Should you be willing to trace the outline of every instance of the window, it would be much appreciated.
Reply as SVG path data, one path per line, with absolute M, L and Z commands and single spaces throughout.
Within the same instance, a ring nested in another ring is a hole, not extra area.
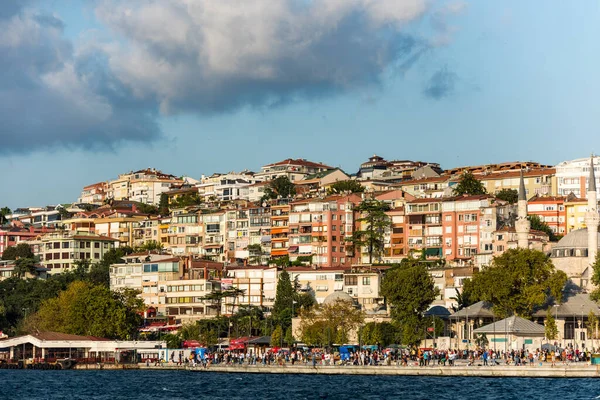
M 69 248 L 69 242 L 63 242 L 62 244 L 62 248 L 65 249 Z
M 362 283 L 363 285 L 367 285 L 367 286 L 371 284 L 371 282 L 370 277 L 366 276 L 368 277 L 362 277 Z
M 452 221 L 452 216 L 450 215 L 446 215 L 445 217 L 445 221 L 448 222 Z
M 337 252 L 337 247 L 336 246 L 332 246 L 332 252 Z
M 96 248 L 96 249 L 100 248 L 100 244 L 99 242 L 95 242 L 94 244 L 94 248 Z
M 358 277 L 354 275 L 350 275 L 352 276 L 345 276 L 345 285 L 348 286 L 357 286 L 358 284 Z
M 332 236 L 332 242 L 337 242 L 337 236 Z
M 316 278 L 316 280 L 327 280 L 327 275 L 317 275 Z

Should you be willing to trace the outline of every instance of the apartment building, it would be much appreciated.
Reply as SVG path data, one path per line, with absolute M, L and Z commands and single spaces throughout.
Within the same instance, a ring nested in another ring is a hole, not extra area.
M 0 257 L 6 248 L 17 246 L 18 244 L 27 242 L 34 239 L 39 236 L 54 230 L 47 228 L 40 228 L 28 227 L 28 228 L 11 225 L 12 226 L 0 226 Z
M 255 174 L 255 178 L 259 181 L 269 181 L 281 176 L 286 176 L 291 181 L 300 181 L 309 175 L 319 173 L 327 170 L 331 170 L 335 168 L 321 163 L 309 161 L 305 159 L 286 159 L 284 160 L 261 167 L 261 171 Z
M 356 300 L 361 309 L 367 312 L 372 311 L 377 311 L 385 306 L 385 301 L 380 292 L 381 283 L 383 275 L 382 270 L 383 266 L 376 269 L 370 268 L 361 268 L 356 266 L 349 270 L 345 270 L 343 275 L 344 279 L 344 285 L 343 290 Z
M 172 186 L 181 186 L 185 181 L 172 175 L 164 173 L 153 168 L 149 168 L 123 174 L 116 179 L 107 183 L 106 192 L 106 198 L 116 200 L 128 200 L 140 202 L 145 204 L 158 205 L 160 201 L 161 194 L 170 190 Z
M 490 206 L 494 198 L 490 195 L 476 195 L 472 196 L 458 196 L 445 199 L 441 202 L 442 210 L 442 231 L 443 253 L 444 258 L 451 263 L 461 264 L 472 260 L 480 251 L 480 245 L 482 222 L 482 218 L 485 214 L 484 210 Z M 493 225 L 494 221 L 490 218 L 486 218 L 483 225 Z M 433 226 L 430 232 L 434 230 Z M 439 231 L 436 228 L 435 233 Z
M 205 297 L 212 293 L 221 291 L 221 282 L 212 280 L 202 279 L 194 279 L 190 280 L 183 280 L 161 281 L 159 289 L 164 296 L 165 308 L 165 312 L 169 319 L 174 321 L 175 324 L 184 324 L 207 318 L 213 318 L 220 314 L 218 308 L 219 304 L 213 300 L 207 300 Z
M 102 205 L 106 198 L 107 182 L 100 182 L 91 185 L 85 186 L 82 191 L 78 199 L 78 203 L 89 204 Z
M 57 231 L 42 235 L 28 242 L 32 247 L 34 254 L 39 257 L 41 266 L 49 269 L 49 273 L 54 274 L 72 270 L 75 266 L 75 262 L 79 260 L 87 260 L 91 263 L 95 263 L 101 261 L 106 252 L 118 246 L 119 241 L 118 239 L 87 232 L 69 231 Z
M 161 237 L 161 242 L 166 241 L 163 239 L 167 238 L 168 247 L 173 255 L 179 255 L 192 254 L 198 255 L 202 253 L 203 233 L 204 225 L 200 223 L 201 216 L 199 212 L 182 209 L 180 210 L 174 210 L 171 218 L 169 224 L 162 224 L 157 228 L 162 231 L 164 226 L 167 226 L 167 233 Z
M 527 209 L 528 215 L 538 215 L 541 221 L 545 222 L 552 230 L 557 235 L 565 235 L 567 230 L 567 220 L 565 204 L 566 197 L 562 196 L 540 196 L 536 195 L 528 200 Z
M 528 199 L 535 195 L 546 196 L 555 196 L 557 191 L 556 178 L 556 170 L 553 168 L 530 168 L 523 170 L 524 182 L 526 193 Z M 488 193 L 494 194 L 504 189 L 519 190 L 520 180 L 520 169 L 514 169 L 495 172 L 474 173 L 476 179 L 480 180 Z M 458 182 L 459 176 L 455 176 L 452 180 Z
M 139 244 L 140 240 L 133 234 L 139 230 L 140 223 L 146 220 L 148 216 L 126 211 L 119 211 L 107 216 L 94 219 L 94 231 L 96 234 L 116 239 L 118 240 L 120 246 L 128 246 L 133 247 Z
M 260 181 L 255 177 L 253 172 L 245 170 L 239 173 L 231 172 L 224 174 L 216 173 L 208 177 L 203 176 L 200 181 L 196 186 L 200 195 L 206 199 L 213 198 L 222 201 L 229 201 L 243 199 L 247 198 L 245 188 Z
M 394 185 L 397 188 L 417 198 L 438 198 L 451 195 L 451 190 L 449 187 L 450 180 L 449 176 L 443 175 L 443 176 L 423 178 L 424 179 L 417 179 L 405 181 Z
M 494 232 L 494 256 L 502 255 L 506 250 L 518 248 L 518 236 L 514 227 L 506 226 Z M 531 229 L 529 233 L 528 240 L 528 245 L 530 249 L 532 249 L 546 252 L 551 250 L 551 245 L 548 235 L 544 232 Z
M 230 315 L 236 312 L 240 306 L 251 306 L 262 307 L 266 314 L 270 312 L 274 304 L 278 279 L 278 271 L 276 267 L 260 266 L 251 266 L 247 267 L 228 267 L 226 278 L 221 280 L 221 286 L 223 291 L 234 287 L 244 292 L 236 298 L 228 298 L 223 305 L 222 313 L 225 315 Z
M 289 227 L 289 246 L 288 250 L 290 259 L 294 260 L 301 256 L 308 257 L 312 256 L 312 263 L 319 267 L 327 267 L 348 266 L 352 264 L 355 255 L 348 251 L 346 239 L 351 236 L 356 229 L 357 212 L 353 209 L 361 202 L 361 197 L 355 194 L 345 196 L 331 196 L 321 199 L 317 198 L 295 201 L 290 204 Z
M 408 256 L 408 236 L 406 211 L 406 201 L 415 199 L 415 197 L 407 193 L 400 190 L 392 190 L 376 195 L 375 199 L 383 202 L 389 205 L 390 211 L 386 212 L 390 220 L 391 226 L 386 230 L 384 240 L 384 252 L 382 261 L 386 263 L 397 263 Z
M 259 264 L 267 264 L 270 257 L 271 249 L 271 211 L 270 207 L 258 206 L 252 206 L 248 208 L 249 225 L 248 230 L 248 245 L 260 245 L 260 250 L 259 254 L 252 253 L 248 253 L 249 261 L 258 261 Z
M 309 195 L 315 195 L 321 193 L 325 193 L 328 188 L 336 182 L 347 181 L 352 178 L 339 168 L 335 168 L 330 170 L 326 170 L 321 172 L 305 176 L 304 179 L 295 182 L 296 192 L 300 194 L 301 193 L 306 196 Z
M 442 215 L 442 198 L 417 198 L 406 203 L 406 215 L 408 218 L 408 249 L 409 253 L 418 256 L 424 255 L 425 259 L 433 261 L 443 259 L 443 238 Z
M 585 217 L 588 207 L 588 200 L 585 198 L 580 198 L 573 195 L 568 195 L 564 203 L 566 216 L 566 225 L 565 229 L 566 233 L 579 229 L 586 228 Z
M 556 194 L 560 196 L 566 196 L 572 194 L 580 198 L 585 198 L 587 195 L 588 180 L 590 168 L 590 158 L 586 157 L 568 161 L 564 161 L 555 166 L 558 189 Z M 593 161 L 597 188 L 600 184 L 600 156 L 594 156 Z
M 322 304 L 326 297 L 335 292 L 344 292 L 344 273 L 351 269 L 348 267 L 316 268 L 306 267 L 289 267 L 286 269 L 290 276 L 291 281 L 299 283 L 299 291 L 312 294 L 318 304 Z
M 225 262 L 227 254 L 225 250 L 227 229 L 226 211 L 221 210 L 219 211 L 201 213 L 198 220 L 202 237 L 200 255 L 214 261 Z
M 289 229 L 289 216 L 291 207 L 287 198 L 274 201 L 271 205 L 271 257 L 276 258 L 288 256 L 289 238 L 288 239 Z

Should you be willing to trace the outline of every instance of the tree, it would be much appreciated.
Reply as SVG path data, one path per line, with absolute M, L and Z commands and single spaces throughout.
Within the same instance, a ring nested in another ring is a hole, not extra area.
M 295 293 L 291 282 L 289 273 L 285 270 L 282 270 L 279 274 L 276 290 L 276 295 L 272 310 L 272 314 L 275 321 L 285 329 L 291 326 L 292 312 L 293 303 L 295 300 Z
M 550 241 L 556 241 L 557 239 L 556 235 L 550 227 L 546 222 L 542 221 L 539 215 L 534 214 L 527 217 L 530 221 L 530 225 L 531 229 L 541 231 L 546 233 L 549 237 Z
M 484 333 L 482 334 L 477 334 L 474 340 L 477 347 L 480 348 L 485 348 L 488 346 L 489 342 L 489 341 L 486 334 Z
M 473 174 L 470 171 L 466 171 L 461 174 L 459 181 L 453 190 L 453 196 L 472 195 L 477 195 L 486 194 L 487 192 L 484 186 L 481 181 L 477 180 Z
M 496 193 L 495 196 L 496 198 L 507 202 L 510 204 L 514 204 L 518 202 L 518 191 L 515 189 L 509 189 L 505 188 Z
M 435 287 L 433 279 L 423 264 L 417 260 L 406 261 L 386 272 L 381 285 L 381 291 L 391 308 L 391 317 L 402 329 L 402 339 L 404 344 L 417 345 L 423 338 L 423 333 L 427 323 L 423 316 L 440 291 Z
M 591 309 L 588 315 L 588 319 L 587 334 L 588 338 L 597 339 L 598 339 L 599 335 L 598 328 L 599 319 Z
M 152 205 L 139 202 L 140 203 L 136 203 L 137 210 L 142 214 L 157 215 L 159 214 L 157 206 Z
M 453 306 L 453 311 L 456 312 L 462 309 L 467 307 L 473 303 L 468 297 L 468 293 L 465 293 L 458 290 L 458 288 L 455 288 L 455 296 L 449 298 L 457 302 L 457 306 Z
M 354 193 L 361 193 L 365 191 L 365 187 L 361 185 L 359 181 L 353 180 L 346 180 L 344 181 L 338 181 L 330 185 L 326 192 L 330 195 L 335 194 L 347 193 L 345 192 Z
M 388 345 L 401 342 L 401 336 L 397 327 L 388 322 L 383 322 L 379 323 L 375 322 L 370 322 L 361 327 L 359 334 L 360 338 L 359 342 L 368 345 L 373 345 L 388 346 Z
M 141 246 L 136 250 L 143 252 L 156 251 L 160 251 L 164 250 L 164 248 L 163 244 L 155 240 L 150 240 L 145 242 L 142 246 Z
M 128 339 L 135 335 L 141 322 L 139 302 L 130 301 L 133 292 L 127 294 L 112 292 L 104 286 L 92 285 L 86 282 L 77 281 L 70 284 L 67 289 L 54 298 L 43 301 L 38 311 L 31 317 L 35 324 L 29 328 L 41 331 L 52 331 L 78 335 L 88 335 L 107 338 Z M 134 292 L 136 297 L 139 292 Z
M 280 347 L 283 341 L 283 330 L 281 326 L 280 325 L 275 328 L 271 335 L 271 343 L 270 341 L 271 346 L 276 347 Z
M 7 207 L 2 207 L 0 210 L 0 225 L 4 224 L 8 222 L 8 220 L 6 217 L 6 216 L 11 214 L 11 209 Z
M 473 301 L 487 301 L 493 304 L 494 312 L 501 317 L 506 317 L 515 314 L 526 318 L 530 317 L 535 308 L 539 307 L 546 303 L 550 296 L 558 303 L 562 300 L 562 292 L 567 281 L 567 275 L 562 271 L 556 271 L 549 257 L 541 251 L 517 248 L 508 250 L 501 255 L 494 258 L 490 267 L 475 273 L 471 281 L 464 285 L 463 294 L 467 295 Z
M 288 346 L 292 346 L 294 344 L 295 340 L 293 336 L 292 329 L 292 327 L 291 326 L 286 329 L 284 338 L 284 342 L 288 344 Z
M 6 248 L 2 254 L 2 260 L 15 260 L 19 258 L 34 258 L 34 254 L 29 244 L 25 243 L 20 243 L 15 246 L 10 246 Z
M 545 324 L 545 335 L 547 340 L 556 340 L 558 336 L 558 330 L 555 319 L 551 312 L 551 308 L 547 309 Z
M 385 232 L 391 225 L 391 220 L 385 212 L 389 210 L 389 206 L 385 203 L 374 199 L 366 199 L 360 203 L 356 209 L 360 212 L 361 217 L 356 220 L 361 223 L 361 227 L 364 226 L 364 229 L 356 230 L 348 240 L 355 250 L 366 246 L 369 257 L 369 263 L 373 263 L 373 257 L 380 257 L 384 249 L 384 238 Z
M 158 211 L 159 215 L 164 216 L 166 216 L 170 214 L 168 198 L 168 195 L 165 193 L 161 193 L 158 207 Z
M 592 265 L 592 273 L 591 282 L 597 287 L 590 293 L 590 298 L 595 301 L 600 301 L 600 253 L 597 253 L 594 263 Z
M 334 343 L 341 344 L 347 343 L 351 332 L 357 331 L 364 321 L 364 313 L 355 307 L 351 301 L 338 300 L 333 303 L 326 304 L 308 309 L 304 309 L 300 311 L 300 324 L 299 329 L 302 342 L 309 345 L 323 345 L 330 346 Z
M 21 278 L 27 276 L 27 274 L 35 276 L 38 275 L 37 264 L 36 260 L 33 258 L 20 258 L 15 261 L 15 267 L 14 272 L 17 277 Z
M 280 176 L 269 182 L 269 184 L 265 188 L 263 197 L 262 197 L 261 201 L 275 199 L 279 197 L 284 198 L 293 198 L 296 194 L 296 190 L 295 185 L 291 182 L 287 176 Z
M 261 245 L 259 244 L 250 244 L 247 248 L 249 252 L 249 261 L 251 265 L 260 265 L 262 262 L 263 250 Z

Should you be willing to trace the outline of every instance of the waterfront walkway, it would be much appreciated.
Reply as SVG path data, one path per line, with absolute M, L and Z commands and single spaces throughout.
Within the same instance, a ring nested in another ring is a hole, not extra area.
M 591 378 L 600 377 L 600 366 L 592 365 L 585 363 L 574 363 L 567 365 L 557 365 L 553 367 L 547 362 L 541 365 L 529 366 L 508 366 L 504 365 L 496 366 L 469 366 L 465 365 L 447 366 L 389 366 L 385 365 L 375 366 L 329 366 L 305 364 L 266 365 L 230 365 L 222 364 L 205 367 L 201 365 L 194 366 L 188 365 L 165 364 L 156 366 L 143 364 L 133 365 L 116 365 L 112 364 L 98 365 L 77 365 L 76 369 L 138 369 L 162 371 L 169 370 L 176 370 L 197 372 L 238 373 L 287 374 L 315 374 L 338 375 L 385 375 L 408 376 L 451 376 L 474 377 L 517 377 L 540 378 Z

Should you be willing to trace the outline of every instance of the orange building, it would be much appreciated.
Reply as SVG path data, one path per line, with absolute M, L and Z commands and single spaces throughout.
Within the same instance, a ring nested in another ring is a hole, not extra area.
M 566 198 L 562 196 L 541 196 L 537 195 L 528 200 L 528 204 L 527 209 L 528 215 L 538 215 L 542 221 L 546 223 L 556 235 L 566 235 L 566 213 L 565 202 Z

